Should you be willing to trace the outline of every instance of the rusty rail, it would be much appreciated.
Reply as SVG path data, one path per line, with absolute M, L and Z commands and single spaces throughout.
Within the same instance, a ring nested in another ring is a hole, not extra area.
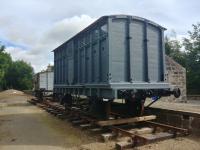
M 189 134 L 189 130 L 187 129 L 177 127 L 169 125 L 156 122 L 149 121 L 145 121 L 146 123 L 154 127 L 155 127 L 155 131 L 156 129 L 156 127 L 164 128 L 165 129 L 174 131 L 174 135 L 175 137 L 177 132 L 182 133 L 185 135 L 188 135 Z

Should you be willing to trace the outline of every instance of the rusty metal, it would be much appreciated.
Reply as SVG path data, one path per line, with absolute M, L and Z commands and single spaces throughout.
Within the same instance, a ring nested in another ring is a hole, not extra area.
M 133 146 L 135 146 L 140 143 L 146 143 L 149 141 L 147 139 L 137 134 L 134 134 L 124 129 L 118 127 L 112 126 L 110 129 L 118 134 L 121 133 L 121 134 L 129 137 L 132 138 L 133 142 Z
M 176 132 L 183 133 L 184 135 L 188 135 L 189 134 L 189 130 L 187 129 L 177 127 L 169 125 L 156 122 L 149 121 L 145 121 L 146 123 L 152 126 L 154 126 L 154 127 L 156 131 L 156 127 L 165 128 L 163 129 L 171 130 L 175 133 L 174 134 L 178 133 Z

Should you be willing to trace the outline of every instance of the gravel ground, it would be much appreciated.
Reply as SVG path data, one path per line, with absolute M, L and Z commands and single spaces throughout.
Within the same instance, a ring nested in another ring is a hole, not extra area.
M 23 150 L 21 149 L 28 150 L 26 149 L 33 150 L 51 150 L 78 149 L 82 145 L 86 145 L 90 143 L 94 143 L 98 141 L 80 130 L 78 130 L 69 123 L 65 121 L 62 121 L 40 109 L 26 102 L 28 97 L 22 93 L 14 90 L 10 90 L 5 92 L 0 93 L 0 150 Z
M 86 131 L 82 131 L 78 128 L 73 127 L 71 124 L 66 121 L 62 121 L 40 109 L 26 102 L 29 97 L 22 92 L 14 90 L 9 90 L 0 93 L 0 150 L 64 150 L 68 149 L 77 150 L 112 150 L 115 146 L 114 141 L 112 142 L 103 143 L 93 134 Z M 180 138 L 167 140 L 160 142 L 143 146 L 135 149 L 139 150 L 144 150 L 148 149 L 157 150 L 200 150 L 200 139 L 196 137 L 188 137 L 186 138 Z

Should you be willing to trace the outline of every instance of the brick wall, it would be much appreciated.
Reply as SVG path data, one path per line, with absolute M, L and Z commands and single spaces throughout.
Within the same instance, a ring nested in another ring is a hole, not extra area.
M 181 101 L 185 102 L 187 101 L 186 90 L 186 69 L 176 62 L 171 58 L 168 56 L 165 57 L 166 65 L 166 78 L 167 82 L 168 82 L 177 87 L 180 88 L 181 92 L 181 96 L 177 99 L 178 98 L 174 98 L 174 96 L 171 96 L 167 98 L 170 101 Z

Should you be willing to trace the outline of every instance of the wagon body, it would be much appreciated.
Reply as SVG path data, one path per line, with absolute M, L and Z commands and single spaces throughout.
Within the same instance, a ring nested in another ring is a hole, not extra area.
M 165 59 L 164 55 L 165 53 L 163 36 L 165 28 L 153 22 L 143 18 L 133 16 L 121 15 L 113 15 L 111 16 L 104 16 L 99 19 L 67 41 L 55 49 L 54 50 L 54 91 L 58 93 L 67 93 L 91 96 L 96 96 L 108 99 L 119 98 L 119 91 L 131 89 L 135 90 L 140 89 L 144 90 L 149 89 L 153 89 L 166 90 L 170 88 L 169 84 L 165 82 Z

